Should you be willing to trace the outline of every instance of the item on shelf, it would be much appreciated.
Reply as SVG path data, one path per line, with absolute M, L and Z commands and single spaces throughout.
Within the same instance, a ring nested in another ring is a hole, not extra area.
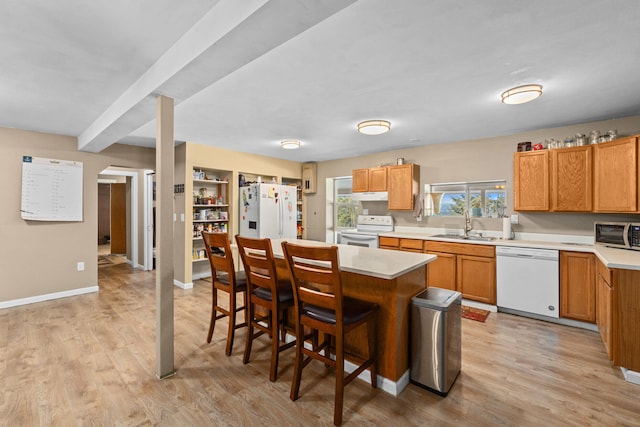
M 542 143 L 537 143 L 533 145 L 533 150 L 535 151 L 544 149 L 544 147 Z
M 517 146 L 517 150 L 518 152 L 531 151 L 532 148 L 531 143 L 532 142 L 519 142 Z
M 576 146 L 583 146 L 588 144 L 587 139 L 585 135 L 583 134 L 577 133 L 575 136 L 575 140 Z
M 600 141 L 600 132 L 596 130 L 592 130 L 590 134 L 590 144 L 598 144 Z

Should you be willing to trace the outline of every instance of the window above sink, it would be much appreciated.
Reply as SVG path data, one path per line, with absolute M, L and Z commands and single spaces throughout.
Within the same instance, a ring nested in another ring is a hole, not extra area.
M 505 217 L 507 204 L 506 197 L 506 180 L 494 180 L 490 181 L 425 184 L 425 212 L 430 216 L 453 217 L 462 217 L 467 210 L 471 217 L 500 218 Z

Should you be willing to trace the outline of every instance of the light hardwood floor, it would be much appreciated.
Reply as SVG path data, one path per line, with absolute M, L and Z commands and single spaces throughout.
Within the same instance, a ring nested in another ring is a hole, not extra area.
M 282 353 L 277 383 L 268 382 L 270 351 L 267 340 L 255 342 L 250 365 L 241 364 L 245 330 L 238 331 L 232 357 L 224 356 L 227 321 L 220 321 L 211 344 L 206 343 L 210 306 L 210 285 L 198 280 L 192 290 L 175 289 L 175 376 L 165 380 L 155 379 L 155 273 L 135 271 L 128 265 L 122 264 L 100 269 L 100 292 L 8 309 L 0 310 L 0 369 L 1 375 L 0 425 L 13 426 L 63 425 L 270 426 L 332 425 L 334 377 L 318 362 L 304 370 L 300 399 L 293 403 L 289 398 L 293 352 Z M 485 324 L 463 319 L 462 371 L 446 399 L 412 385 L 395 398 L 356 379 L 345 391 L 344 425 L 525 426 L 640 426 L 640 386 L 625 383 L 619 370 L 609 364 L 598 333 L 492 312 Z

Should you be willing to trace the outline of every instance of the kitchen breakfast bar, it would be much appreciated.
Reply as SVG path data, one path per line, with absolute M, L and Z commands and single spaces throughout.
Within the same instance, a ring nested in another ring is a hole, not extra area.
M 426 287 L 426 264 L 436 259 L 436 255 L 385 250 L 355 246 L 337 245 L 339 249 L 339 261 L 344 295 L 378 304 L 379 310 L 377 321 L 376 351 L 378 367 L 378 386 L 389 393 L 397 395 L 409 384 L 409 323 L 411 298 Z M 291 243 L 309 246 L 327 246 L 331 244 L 315 241 L 288 239 L 272 239 L 272 246 L 277 262 L 278 274 L 289 275 L 284 261 L 281 243 L 286 240 Z M 345 344 L 348 351 L 363 356 L 361 349 L 366 349 L 366 330 L 362 327 L 345 336 Z

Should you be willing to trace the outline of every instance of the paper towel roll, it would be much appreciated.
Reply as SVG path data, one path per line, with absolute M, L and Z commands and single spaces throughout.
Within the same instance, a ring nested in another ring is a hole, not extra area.
M 511 227 L 511 222 L 509 217 L 505 217 L 504 219 L 503 217 L 503 229 L 502 238 L 506 240 L 510 240 L 512 238 L 511 235 L 512 234 Z

